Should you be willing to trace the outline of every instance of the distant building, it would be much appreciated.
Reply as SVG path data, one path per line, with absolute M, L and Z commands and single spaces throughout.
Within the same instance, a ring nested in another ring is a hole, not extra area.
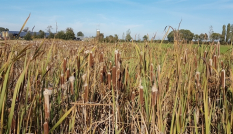
M 76 40 L 81 40 L 79 41 L 84 40 L 84 36 L 77 36 Z

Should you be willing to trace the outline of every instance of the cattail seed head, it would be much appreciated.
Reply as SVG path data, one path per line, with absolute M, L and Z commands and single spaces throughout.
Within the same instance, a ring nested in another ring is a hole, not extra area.
M 224 90 L 225 87 L 225 70 L 222 70 L 221 73 L 221 85 Z
M 211 59 L 209 59 L 209 64 L 210 76 L 212 73 L 212 64 L 213 60 Z
M 143 98 L 144 100 L 143 95 L 143 86 L 140 86 L 139 88 L 139 92 L 140 104 L 143 105 Z
M 152 87 L 152 106 L 155 106 L 157 98 L 158 90 L 157 85 L 156 87 L 156 83 L 154 83 Z
M 131 95 L 131 101 L 133 102 L 135 98 L 135 92 L 133 91 Z
M 81 57 L 77 56 L 77 68 L 79 72 L 80 70 L 80 58 Z
M 100 53 L 100 57 L 99 61 L 100 63 L 103 62 L 103 52 Z
M 49 102 L 49 98 L 50 92 L 47 90 L 46 90 L 43 92 L 45 104 L 45 120 L 49 120 L 50 112 L 50 107 L 49 104 L 50 106 Z
M 63 66 L 63 74 L 65 74 L 66 70 L 67 59 L 65 58 L 64 57 Z
M 86 82 L 83 87 L 84 87 L 84 102 L 88 102 L 88 92 L 89 94 L 88 90 L 88 86 Z
M 82 81 L 86 82 L 84 81 L 86 81 L 86 76 L 88 75 L 84 74 L 82 76 Z
M 103 70 L 101 70 L 100 73 L 100 82 L 103 83 Z
M 195 78 L 196 76 L 197 86 L 200 86 L 200 72 L 196 72 L 196 75 Z
M 217 57 L 218 56 L 214 55 L 214 68 L 217 69 Z

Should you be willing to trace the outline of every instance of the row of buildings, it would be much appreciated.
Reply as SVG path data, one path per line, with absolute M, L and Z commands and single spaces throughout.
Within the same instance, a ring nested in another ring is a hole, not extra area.
M 12 36 L 13 37 L 17 37 L 24 38 L 24 36 L 28 33 L 26 32 L 22 32 L 19 34 L 20 31 L 3 31 L 1 32 L 0 33 L 0 39 L 4 39 L 4 37 L 10 38 L 8 37 Z M 31 32 L 31 34 L 37 33 L 35 34 L 38 35 L 39 35 L 39 32 Z M 48 37 L 49 33 L 45 33 L 45 37 Z
M 14 38 L 15 37 L 25 38 L 23 37 L 28 33 L 26 32 L 22 32 L 19 34 L 20 31 L 4 31 L 0 32 L 0 39 L 5 39 L 5 37 L 8 38 L 10 38 L 10 36 Z M 78 36 L 74 38 L 76 39 L 74 40 L 90 40 L 88 37 L 88 39 L 83 36 Z M 99 30 L 97 30 L 96 32 L 96 36 L 97 40 L 99 38 L 101 34 L 104 34 L 99 32 L 101 31 Z M 31 32 L 31 34 L 35 34 L 36 33 L 36 35 L 39 35 L 40 33 L 41 32 Z M 46 39 L 49 35 L 49 33 L 45 33 L 45 37 Z

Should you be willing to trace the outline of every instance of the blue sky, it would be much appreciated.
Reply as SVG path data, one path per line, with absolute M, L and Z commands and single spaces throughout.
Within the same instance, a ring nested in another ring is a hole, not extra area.
M 180 29 L 188 29 L 195 34 L 208 33 L 211 25 L 213 26 L 213 31 L 216 32 L 221 33 L 223 24 L 227 25 L 229 23 L 233 24 L 233 0 L 157 0 L 83 0 L 82 1 L 76 0 L 0 0 L 1 5 L 0 12 L 1 13 L 0 20 L 0 27 L 4 27 L 8 28 L 12 31 L 20 30 L 21 27 L 29 14 L 31 12 L 31 16 L 26 26 L 27 27 L 31 28 L 35 25 L 34 31 L 44 30 L 44 32 L 49 24 L 54 28 L 51 30 L 55 33 L 56 21 L 58 25 L 58 31 L 64 30 L 68 27 L 73 27 L 75 34 L 79 31 L 83 32 L 86 37 L 95 36 L 97 27 L 105 36 L 117 34 L 121 39 L 123 32 L 125 33 L 129 28 L 131 31 L 131 35 L 134 39 L 136 34 L 139 34 L 141 39 L 144 35 L 149 34 L 151 38 L 156 32 L 156 39 L 161 39 L 165 33 L 164 30 L 165 26 L 169 25 L 177 29 L 180 21 L 182 19 Z

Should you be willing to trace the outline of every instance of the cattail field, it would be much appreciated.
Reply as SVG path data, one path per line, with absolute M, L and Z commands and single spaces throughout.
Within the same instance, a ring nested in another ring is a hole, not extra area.
M 85 42 L 75 41 L 67 41 L 52 39 L 43 39 L 45 40 L 21 41 L 11 41 L 9 40 L 1 42 L 0 59 L 0 133 L 37 134 L 46 134 L 50 133 L 55 134 L 76 134 L 74 133 L 83 134 L 155 134 L 206 133 L 232 133 L 233 117 L 233 98 L 232 93 L 233 89 L 232 60 L 233 55 L 231 49 L 221 54 L 221 44 L 195 45 L 183 42 L 178 42 L 175 44 L 167 44 L 151 42 L 137 43 L 133 42 L 99 43 L 96 41 Z

